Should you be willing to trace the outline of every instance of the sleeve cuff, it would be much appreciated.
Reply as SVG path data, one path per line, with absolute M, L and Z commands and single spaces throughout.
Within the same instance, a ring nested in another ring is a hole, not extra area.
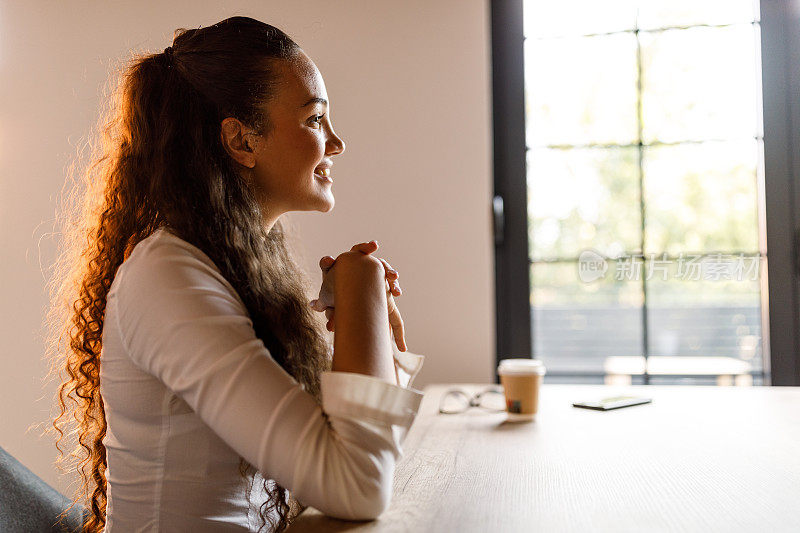
M 393 344 L 394 359 L 394 363 L 398 384 L 402 387 L 409 388 L 421 369 L 424 362 L 425 356 L 420 355 L 409 352 L 401 352 Z
M 376 377 L 357 373 L 334 371 L 325 371 L 321 377 L 322 408 L 329 415 L 366 420 L 393 425 L 410 426 L 417 414 L 423 395 L 421 391 L 392 384 Z

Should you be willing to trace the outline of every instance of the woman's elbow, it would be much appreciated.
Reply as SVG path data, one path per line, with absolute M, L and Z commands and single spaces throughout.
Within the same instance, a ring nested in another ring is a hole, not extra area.
M 367 460 L 360 456 L 357 460 L 346 461 L 344 466 L 340 464 L 338 488 L 332 495 L 332 500 L 328 500 L 332 507 L 326 512 L 321 509 L 324 513 L 337 518 L 348 520 L 372 520 L 378 518 L 388 507 L 391 501 L 393 484 L 394 463 L 392 459 L 384 461 Z M 344 467 L 347 471 L 340 470 Z M 368 462 L 368 466 L 363 465 Z
M 350 502 L 350 516 L 344 518 L 350 520 L 373 520 L 379 517 L 388 508 L 391 501 L 392 489 L 391 484 L 387 487 L 376 487 L 375 490 L 361 494 L 352 498 Z
M 318 435 L 307 439 L 308 450 L 299 455 L 310 460 L 295 470 L 294 481 L 288 485 L 293 487 L 298 499 L 331 517 L 347 520 L 372 520 L 380 516 L 388 507 L 391 501 L 396 463 L 401 453 L 392 435 L 355 431 L 365 428 L 366 422 L 339 420 L 338 432 L 328 427 L 320 428 Z

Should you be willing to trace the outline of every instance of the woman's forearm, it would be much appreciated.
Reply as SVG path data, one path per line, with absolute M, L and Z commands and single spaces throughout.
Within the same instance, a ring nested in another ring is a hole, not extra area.
M 332 370 L 358 373 L 378 377 L 392 384 L 397 384 L 394 368 L 387 308 L 384 268 L 380 261 L 370 256 L 360 254 L 337 258 L 337 266 L 335 291 L 336 311 L 336 327 L 334 337 L 334 349 Z

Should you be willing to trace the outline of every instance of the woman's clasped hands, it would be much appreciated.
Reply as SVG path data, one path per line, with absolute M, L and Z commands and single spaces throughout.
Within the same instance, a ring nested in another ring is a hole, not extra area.
M 318 298 L 308 303 L 314 310 L 325 313 L 327 321 L 326 328 L 332 332 L 335 327 L 335 308 L 334 303 L 335 269 L 334 267 L 339 259 L 348 254 L 357 254 L 370 255 L 378 250 L 378 243 L 374 240 L 369 242 L 356 244 L 348 251 L 335 258 L 331 256 L 325 256 L 320 260 L 319 265 L 322 271 L 322 282 Z M 402 294 L 398 280 L 399 274 L 387 261 L 381 258 L 375 258 L 380 261 L 384 268 L 389 323 L 397 346 L 400 351 L 406 351 L 403 320 L 393 298 Z

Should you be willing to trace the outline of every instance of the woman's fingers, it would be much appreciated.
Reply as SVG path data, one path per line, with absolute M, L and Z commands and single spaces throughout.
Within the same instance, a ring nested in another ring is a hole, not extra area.
M 325 256 L 320 259 L 319 266 L 323 272 L 327 272 L 334 264 L 336 260 L 331 256 Z
M 381 258 L 378 258 L 384 266 L 385 274 L 388 285 L 388 289 L 394 297 L 402 295 L 402 291 L 397 280 L 399 277 L 399 273 L 385 260 Z M 368 242 L 354 245 L 351 249 L 351 251 L 358 251 L 368 255 L 374 252 L 378 249 L 378 245 L 377 241 L 373 240 Z M 320 266 L 324 271 L 323 261 L 327 263 L 326 258 L 322 258 L 320 262 Z M 330 264 L 329 269 L 333 264 L 334 260 Z
M 395 340 L 396 345 L 401 352 L 405 352 L 407 348 L 404 335 L 404 326 L 402 318 L 391 294 L 390 293 L 387 300 L 389 312 L 389 321 Z
M 399 277 L 399 273 L 394 269 L 392 267 L 386 260 L 382 258 L 378 258 L 384 266 L 384 268 L 387 273 L 387 275 L 391 274 L 395 279 Z
M 390 290 L 393 296 L 398 296 L 402 295 L 402 291 L 400 288 L 398 278 L 399 278 L 399 274 L 387 261 L 382 258 L 378 258 L 384 266 L 387 282 Z
M 399 273 L 384 259 L 378 258 L 384 266 L 389 312 L 389 322 L 399 351 L 407 351 L 404 335 L 404 325 L 399 311 L 394 303 L 393 297 L 403 295 L 398 281 Z M 335 327 L 334 309 L 318 299 L 310 302 L 311 307 L 318 311 L 324 311 L 327 319 L 326 330 L 333 332 Z M 350 251 L 357 251 L 367 255 L 371 254 L 378 249 L 378 242 L 374 240 L 368 242 L 355 244 Z M 337 260 L 331 256 L 325 256 L 320 259 L 319 265 L 324 274 L 332 268 Z
M 392 296 L 396 297 L 402 295 L 402 291 L 399 284 L 398 280 L 389 280 L 387 277 L 386 282 L 386 290 L 390 292 Z
M 378 245 L 377 241 L 373 240 L 366 243 L 361 243 L 354 245 L 351 249 L 351 251 L 357 251 L 361 252 L 365 254 L 370 254 L 374 252 L 378 249 Z

